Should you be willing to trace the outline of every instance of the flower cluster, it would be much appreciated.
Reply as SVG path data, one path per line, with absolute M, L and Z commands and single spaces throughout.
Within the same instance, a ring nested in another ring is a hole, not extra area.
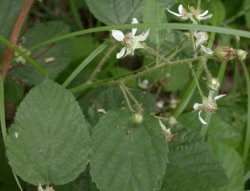
M 203 12 L 200 10 L 196 9 L 193 7 L 192 6 L 188 7 L 189 9 L 190 10 L 186 10 L 183 6 L 183 5 L 180 4 L 178 7 L 178 12 L 180 13 L 176 13 L 172 11 L 169 9 L 167 9 L 170 13 L 176 16 L 181 18 L 183 20 L 189 20 L 189 19 L 194 23 L 196 24 L 197 22 L 196 20 L 200 21 L 203 20 L 209 19 L 214 15 L 210 14 L 209 14 L 208 10 L 207 10 Z
M 209 19 L 214 15 L 210 14 L 209 14 L 208 10 L 207 10 L 203 12 L 200 10 L 193 7 L 191 6 L 187 8 L 190 10 L 186 10 L 181 4 L 178 7 L 178 12 L 180 13 L 176 13 L 168 9 L 167 10 L 172 14 L 176 16 L 181 18 L 183 20 L 190 20 L 194 23 L 192 24 L 197 24 L 197 20 L 198 21 Z M 195 31 L 193 34 L 196 39 L 195 44 L 196 48 L 199 49 L 199 48 L 204 52 L 209 55 L 213 54 L 213 51 L 209 48 L 205 47 L 204 45 L 208 40 L 208 36 L 206 32 L 201 32 Z

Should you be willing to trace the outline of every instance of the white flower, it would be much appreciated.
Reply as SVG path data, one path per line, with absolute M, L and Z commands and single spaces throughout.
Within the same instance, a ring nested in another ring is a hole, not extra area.
M 129 33 L 125 35 L 124 35 L 122 31 L 118 30 L 112 30 L 112 35 L 117 41 L 122 42 L 124 46 L 118 54 L 117 52 L 116 58 L 118 59 L 124 57 L 129 54 L 134 55 L 134 53 L 135 49 L 144 48 L 141 44 L 140 42 L 141 42 L 146 40 L 149 34 L 149 30 L 144 33 L 140 34 L 142 35 L 135 36 L 136 32 L 137 32 L 137 28 L 132 28 L 132 31 Z M 131 23 L 133 24 L 137 24 L 138 22 L 139 21 L 135 18 L 134 17 Z
M 21 56 L 20 56 L 18 52 L 15 52 L 14 54 L 16 57 L 15 61 L 18 63 L 20 63 L 24 65 L 25 63 L 26 65 L 26 59 Z M 26 51 L 28 50 L 23 47 L 19 45 L 18 48 L 19 46 L 19 50 L 20 49 L 24 52 L 25 52 L 26 55 L 30 55 L 32 53 L 30 51 Z
M 197 49 L 198 48 L 200 47 L 202 51 L 204 51 L 206 53 L 211 55 L 212 53 L 213 55 L 213 51 L 209 48 L 205 47 L 206 46 L 202 45 L 208 41 L 208 36 L 206 32 L 194 32 L 194 36 L 196 39 L 195 45 Z
M 176 16 L 182 18 L 180 19 L 186 20 L 190 19 L 192 22 L 196 24 L 198 22 L 194 19 L 194 15 L 196 17 L 198 21 L 205 20 L 210 18 L 214 15 L 210 14 L 207 13 L 209 13 L 208 10 L 207 10 L 202 13 L 200 10 L 196 9 L 193 7 L 192 6 L 190 7 L 189 8 L 191 12 L 189 12 L 180 4 L 178 7 L 178 11 L 179 13 L 174 12 L 169 9 L 167 9 L 170 13 Z
M 202 104 L 198 103 L 196 103 L 193 105 L 193 109 L 196 111 L 200 110 L 199 111 L 199 120 L 200 120 L 202 124 L 206 125 L 207 123 L 201 116 L 202 111 L 204 111 L 209 114 L 215 112 L 217 110 L 217 106 L 216 101 L 217 100 L 227 95 L 223 94 L 221 95 L 216 96 L 213 98 L 204 98 Z

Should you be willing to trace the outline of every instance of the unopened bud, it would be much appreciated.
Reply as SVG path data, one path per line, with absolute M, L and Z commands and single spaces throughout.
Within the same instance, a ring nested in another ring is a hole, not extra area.
M 143 121 L 143 115 L 140 113 L 134 113 L 132 117 L 132 122 L 136 124 L 141 124 Z
M 208 81 L 208 87 L 209 89 L 214 91 L 218 91 L 219 87 L 220 87 L 220 83 L 219 82 L 216 78 L 212 78 L 212 79 Z
M 227 61 L 231 60 L 235 58 L 235 49 L 234 49 L 230 47 L 217 47 L 216 49 L 215 47 L 214 54 L 215 58 L 219 61 Z
M 241 49 L 237 49 L 239 50 L 236 50 L 236 54 L 238 59 L 243 60 L 245 60 L 248 53 L 245 51 Z

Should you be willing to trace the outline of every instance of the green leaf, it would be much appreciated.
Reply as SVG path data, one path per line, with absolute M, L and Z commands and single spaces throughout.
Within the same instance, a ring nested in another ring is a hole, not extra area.
M 5 151 L 4 146 L 3 139 L 0 139 L 0 165 L 1 163 L 0 170 L 0 189 L 1 191 L 14 190 L 18 190 L 18 187 L 14 179 L 10 166 L 9 166 L 5 155 Z
M 220 118 L 221 117 L 215 114 L 216 115 L 213 115 L 211 119 L 209 128 L 208 132 L 208 136 L 211 137 L 215 138 L 228 145 L 234 148 L 238 148 L 239 144 L 242 142 L 243 138 L 242 133 L 238 131 L 229 123 L 228 123 Z M 228 107 L 227 110 L 229 109 Z
M 5 101 L 8 102 L 15 104 L 17 104 L 21 101 L 24 96 L 24 90 L 21 86 L 20 83 L 15 80 L 11 78 L 7 78 L 4 84 L 5 96 Z
M 95 184 L 93 182 L 90 175 L 89 168 L 87 168 L 77 179 L 72 182 L 69 183 L 65 185 L 56 186 L 55 189 L 57 191 L 98 191 Z
M 42 47 L 31 52 L 31 55 L 36 58 L 36 60 L 41 66 L 43 68 L 48 72 L 50 76 L 54 79 L 67 67 L 71 60 L 71 45 L 69 40 L 65 40 L 67 41 L 62 41 L 57 43 L 51 44 L 45 47 Z M 61 22 L 48 22 L 46 23 L 41 23 L 36 25 L 28 31 L 25 35 L 26 42 L 22 46 L 26 48 L 33 46 L 35 44 L 45 41 L 49 39 L 69 32 L 69 26 Z M 44 77 L 36 71 L 34 69 L 31 65 L 27 64 L 16 68 L 11 72 L 12 76 L 23 81 L 29 85 L 32 85 L 40 83 Z M 50 62 L 45 62 L 47 58 L 51 58 L 54 60 Z
M 0 0 L 0 35 L 1 35 L 7 38 L 9 37 L 12 31 L 15 24 L 17 18 L 24 4 L 25 0 L 10 0 L 12 1 L 6 0 Z M 0 61 L 3 55 L 4 46 L 1 43 L 0 46 Z
M 16 174 L 26 181 L 35 185 L 42 184 L 53 184 L 57 185 L 64 184 L 73 180 L 84 170 L 88 161 L 88 156 L 90 148 L 89 137 L 86 122 L 80 108 L 73 95 L 60 86 L 50 81 L 47 80 L 42 83 L 31 90 L 20 105 L 16 112 L 15 122 L 10 129 L 7 139 L 7 155 L 9 162 Z
M 93 138 L 93 144 L 91 162 L 91 174 L 98 188 L 102 191 L 115 191 L 119 190 L 128 191 L 136 191 L 140 190 L 147 191 L 157 190 L 161 182 L 161 179 L 164 174 L 167 155 L 167 147 L 162 130 L 157 119 L 148 114 L 144 114 L 144 119 L 142 123 L 136 124 L 131 121 L 132 114 L 127 110 L 117 110 L 108 112 L 107 115 L 102 118 L 94 129 Z
M 246 24 L 247 24 L 248 29 L 250 29 L 250 9 L 248 9 L 245 13 Z M 245 8 L 250 8 L 250 1 L 249 0 L 245 0 L 244 7 Z
M 213 22 L 214 23 L 219 24 L 223 22 L 226 17 L 226 13 L 223 3 L 222 4 L 221 0 L 215 0 L 217 1 L 213 1 L 212 6 L 213 12 L 212 10 L 213 16 L 212 18 Z
M 174 135 L 173 141 L 169 143 L 169 161 L 166 168 L 166 173 L 161 191 L 202 191 L 209 191 L 213 188 L 218 187 L 223 185 L 227 182 L 227 178 L 222 168 L 216 160 L 206 144 L 203 140 L 201 136 L 194 131 L 192 131 L 179 125 L 174 125 L 171 130 Z
M 216 156 L 221 163 L 229 179 L 229 184 L 217 189 L 212 190 L 214 191 L 243 191 L 244 189 L 244 165 L 241 157 L 237 151 L 227 145 L 224 144 L 216 138 L 210 138 L 208 142 Z
M 103 1 L 97 0 L 86 0 L 86 2 L 90 10 L 98 20 L 108 25 L 117 24 L 122 24 L 129 23 L 131 22 L 133 17 L 135 17 L 139 18 L 142 14 L 142 8 L 144 4 L 145 0 L 125 0 L 127 1 L 121 0 L 101 0 Z
M 144 7 L 143 18 L 143 22 L 146 23 L 162 23 L 167 22 L 166 16 L 163 8 L 162 5 L 155 0 L 147 0 L 145 5 Z M 151 29 L 150 32 L 149 39 L 153 42 L 157 44 L 159 46 L 163 41 L 162 39 L 164 38 L 166 31 L 161 30 L 161 31 L 158 29 Z

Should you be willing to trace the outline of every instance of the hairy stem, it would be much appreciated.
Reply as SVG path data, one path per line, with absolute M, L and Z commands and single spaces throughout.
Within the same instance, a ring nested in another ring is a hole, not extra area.
M 10 38 L 11 43 L 17 45 L 18 40 L 20 33 L 22 27 L 26 17 L 31 7 L 34 2 L 34 0 L 26 0 L 22 9 L 20 12 L 14 27 Z M 8 47 L 5 52 L 4 55 L 2 63 L 3 63 L 2 72 L 2 77 L 4 81 L 6 77 L 8 72 L 10 62 L 13 55 L 13 50 L 9 47 Z

